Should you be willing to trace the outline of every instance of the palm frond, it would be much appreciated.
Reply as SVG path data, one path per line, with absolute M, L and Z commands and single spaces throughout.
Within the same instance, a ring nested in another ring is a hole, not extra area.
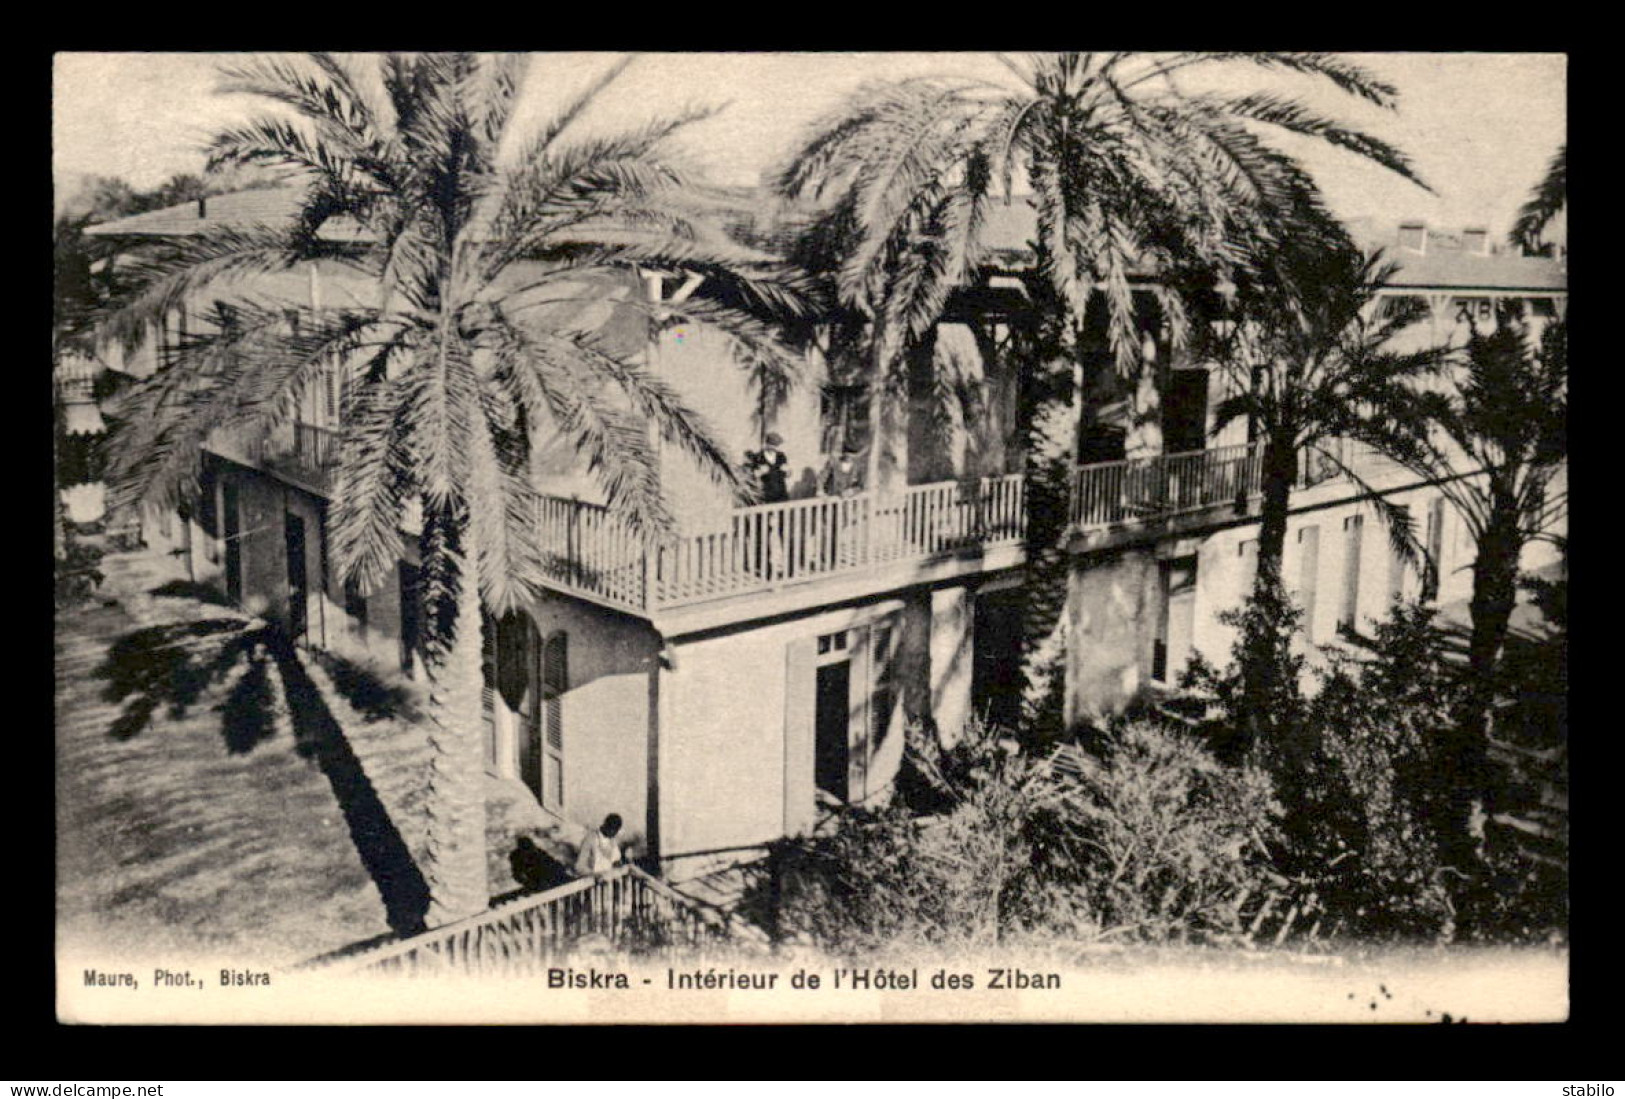
M 1566 142 L 1555 153 L 1543 177 L 1530 197 L 1521 208 L 1509 235 L 1509 243 L 1515 247 L 1523 247 L 1532 251 L 1538 247 L 1540 235 L 1547 225 L 1566 205 Z

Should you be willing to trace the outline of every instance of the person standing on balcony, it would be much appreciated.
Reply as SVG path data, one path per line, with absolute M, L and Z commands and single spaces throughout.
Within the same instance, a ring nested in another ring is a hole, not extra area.
M 624 853 L 616 838 L 622 827 L 622 819 L 618 814 L 610 813 L 598 828 L 588 830 L 579 847 L 574 867 L 577 876 L 600 875 L 608 872 L 624 861 Z
M 859 453 L 854 445 L 848 442 L 826 466 L 819 479 L 819 494 L 839 501 L 856 497 L 864 491 L 864 465 L 858 461 Z M 827 551 L 831 559 L 845 561 L 854 556 L 856 547 L 851 544 L 852 509 L 837 502 L 826 517 L 828 534 Z
M 757 478 L 760 488 L 761 503 L 779 503 L 788 499 L 788 458 L 780 448 L 783 442 L 782 437 L 773 431 L 765 435 L 762 451 L 746 451 L 746 470 Z
M 755 477 L 760 488 L 759 499 L 762 504 L 776 504 L 788 500 L 788 480 L 789 462 L 786 454 L 781 450 L 783 439 L 776 431 L 765 434 L 763 450 L 746 452 L 746 471 Z M 769 576 L 785 567 L 786 558 L 781 526 L 784 516 L 760 516 L 755 551 L 755 565 L 760 575 Z
M 864 488 L 864 470 L 856 461 L 857 453 L 856 448 L 848 444 L 826 466 L 820 479 L 820 491 L 822 495 L 841 498 L 847 498 L 860 494 Z

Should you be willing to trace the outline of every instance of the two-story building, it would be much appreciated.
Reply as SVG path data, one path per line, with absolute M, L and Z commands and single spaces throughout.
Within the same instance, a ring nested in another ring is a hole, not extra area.
M 863 381 L 809 350 L 805 382 L 770 404 L 708 331 L 679 325 L 652 339 L 630 297 L 661 303 L 693 290 L 685 272 L 644 272 L 586 287 L 579 323 L 640 352 L 741 458 L 773 430 L 790 461 L 788 501 L 740 508 L 674 448 L 662 452 L 662 478 L 679 520 L 675 536 L 649 541 L 621 521 L 568 450 L 541 444 L 534 467 L 551 586 L 529 609 L 488 624 L 487 759 L 491 773 L 522 781 L 543 810 L 580 828 L 616 811 L 644 850 L 674 868 L 685 856 L 760 843 L 811 827 L 824 800 L 875 803 L 891 796 L 909 721 L 930 721 L 950 737 L 975 710 L 1010 719 L 1016 693 L 1025 506 L 1016 420 L 1019 378 L 1000 353 L 1033 232 L 1030 209 L 1019 203 L 997 209 L 985 228 L 993 263 L 936 330 L 935 369 L 959 395 L 946 417 L 930 407 L 931 378 L 915 384 L 900 483 L 839 498 L 818 493 L 822 470 L 842 445 L 871 435 Z M 1066 706 L 1074 723 L 1105 716 L 1175 679 L 1193 651 L 1223 662 L 1231 639 L 1216 617 L 1246 595 L 1256 552 L 1259 457 L 1242 424 L 1213 437 L 1218 374 L 1172 355 L 1158 374 L 1158 423 L 1135 423 L 1136 395 L 1111 384 L 1086 396 L 1071 511 Z M 298 425 L 251 454 L 230 438 L 211 439 L 203 496 L 194 514 L 152 519 L 149 537 L 184 549 L 197 579 L 217 581 L 244 608 L 282 622 L 299 640 L 411 676 L 417 666 L 416 556 L 408 549 L 389 584 L 369 593 L 341 584 L 328 558 L 326 509 L 344 393 L 336 378 L 304 395 Z M 1308 468 L 1294 500 L 1285 571 L 1317 644 L 1380 613 L 1417 579 L 1390 555 L 1375 513 L 1352 482 Z M 1464 233 L 1453 248 L 1403 229 L 1391 250 L 1403 265 L 1390 294 L 1422 294 L 1434 308 L 1432 340 L 1502 298 L 1525 300 L 1536 314 L 1561 314 L 1567 284 L 1554 261 L 1499 255 Z M 277 222 L 295 205 L 287 192 L 255 191 L 144 214 L 90 230 L 130 242 L 193 232 L 202 224 Z M 1366 456 L 1369 481 L 1425 519 L 1427 543 L 1444 565 L 1442 599 L 1463 598 L 1473 548 L 1436 489 Z M 368 290 L 338 268 L 315 264 L 257 283 L 256 292 L 322 306 Z M 178 316 L 125 368 L 150 373 L 159 344 L 185 330 Z

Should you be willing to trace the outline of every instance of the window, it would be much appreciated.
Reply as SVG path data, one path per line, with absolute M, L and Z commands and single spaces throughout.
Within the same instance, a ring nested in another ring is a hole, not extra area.
M 1339 631 L 1351 631 L 1357 626 L 1358 612 L 1360 560 L 1362 544 L 1363 515 L 1351 515 L 1344 520 L 1344 576 L 1342 604 L 1338 620 Z
M 1428 507 L 1426 542 L 1429 557 L 1426 587 L 1422 598 L 1429 600 L 1436 598 L 1442 581 L 1444 569 L 1443 557 L 1444 547 L 1445 499 L 1441 496 L 1433 499 Z
M 833 652 L 839 652 L 847 650 L 848 640 L 847 631 L 840 631 L 835 633 L 820 636 L 817 640 L 817 651 L 819 655 L 827 655 Z
M 1398 546 L 1390 546 L 1388 589 L 1388 600 L 1391 604 L 1404 600 L 1407 563 L 1404 554 Z M 1403 518 L 1398 521 L 1409 527 L 1410 508 L 1405 505 L 1397 505 L 1397 511 Z
M 869 395 L 865 385 L 828 385 L 823 388 L 821 404 L 821 431 L 820 450 L 823 455 L 837 454 L 846 446 L 862 450 L 867 448 L 870 436 Z
M 1299 529 L 1297 539 L 1299 546 L 1299 577 L 1297 597 L 1303 612 L 1303 630 L 1305 638 L 1312 642 L 1315 636 L 1315 615 L 1317 598 L 1319 563 L 1319 526 L 1308 525 Z

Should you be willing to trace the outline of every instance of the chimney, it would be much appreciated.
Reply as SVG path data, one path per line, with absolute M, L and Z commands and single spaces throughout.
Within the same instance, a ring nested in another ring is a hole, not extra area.
M 1469 254 L 1480 255 L 1489 255 L 1489 234 L 1487 228 L 1481 227 L 1471 227 L 1463 230 L 1462 234 L 1463 250 Z
M 197 200 L 197 215 L 199 219 L 206 219 L 207 215 L 206 208 L 206 196 L 200 196 Z
M 1426 254 L 1427 234 L 1427 226 L 1423 221 L 1401 223 L 1399 227 L 1399 244 L 1405 249 L 1421 254 Z

